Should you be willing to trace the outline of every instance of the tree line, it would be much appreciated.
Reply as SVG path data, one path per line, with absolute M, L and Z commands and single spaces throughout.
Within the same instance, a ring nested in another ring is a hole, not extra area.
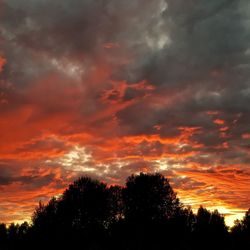
M 39 203 L 33 214 L 31 223 L 12 224 L 8 227 L 4 224 L 0 224 L 0 249 L 6 250 L 17 249 L 67 249 L 106 250 L 139 250 L 150 249 L 154 250 L 163 249 L 179 250 L 204 249 L 250 249 L 250 208 L 242 220 L 237 220 L 232 228 L 227 227 L 223 216 L 216 210 L 212 212 L 201 206 L 195 215 L 190 207 L 183 206 L 169 183 L 168 179 L 159 173 L 149 174 L 142 174 L 129 176 L 124 187 L 118 186 L 109 186 L 102 182 L 86 177 L 82 177 L 73 182 L 58 198 L 53 197 L 47 204 Z

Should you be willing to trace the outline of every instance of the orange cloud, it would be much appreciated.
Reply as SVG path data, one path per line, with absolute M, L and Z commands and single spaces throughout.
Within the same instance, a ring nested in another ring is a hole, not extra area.
M 2 72 L 3 68 L 6 63 L 7 62 L 5 58 L 0 55 L 0 74 Z
M 250 139 L 250 133 L 244 133 L 246 134 L 242 134 L 242 138 L 245 139 Z
M 217 111 L 207 111 L 206 113 L 209 115 L 213 116 L 216 115 L 217 115 L 221 112 Z
M 250 188 L 247 184 L 250 180 L 248 170 L 244 170 L 244 168 L 236 166 L 230 167 L 219 167 L 202 171 L 203 170 L 191 170 L 193 169 L 185 170 L 177 170 L 178 174 L 187 176 L 192 179 L 203 183 L 203 188 L 198 190 L 189 190 L 190 194 L 193 193 L 192 196 L 198 198 L 202 203 L 202 200 L 208 200 L 210 204 L 216 205 L 219 201 L 224 203 L 232 207 L 237 207 L 242 209 L 246 209 L 250 201 L 247 194 L 250 192 Z M 181 191 L 185 193 L 187 191 L 183 190 Z M 236 202 L 236 197 L 238 197 Z
M 106 50 L 107 49 L 119 48 L 121 46 L 117 43 L 114 43 L 111 42 L 103 44 L 103 46 Z
M 225 121 L 221 119 L 215 119 L 213 122 L 218 125 L 224 125 L 225 123 Z

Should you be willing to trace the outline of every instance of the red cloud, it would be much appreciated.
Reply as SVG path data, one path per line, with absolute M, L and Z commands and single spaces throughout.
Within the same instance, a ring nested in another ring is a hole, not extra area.
M 0 55 L 0 74 L 1 72 L 3 69 L 3 68 L 6 63 L 7 62 L 5 58 Z

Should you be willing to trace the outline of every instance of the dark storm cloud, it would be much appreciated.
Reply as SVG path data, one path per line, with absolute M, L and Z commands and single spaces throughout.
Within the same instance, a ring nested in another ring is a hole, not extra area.
M 40 71 L 56 69 L 46 66 L 46 60 L 42 63 L 41 56 L 35 65 L 31 65 L 35 56 L 31 51 L 39 51 L 47 56 L 50 60 L 58 58 L 69 58 L 78 62 L 82 68 L 91 66 L 99 55 L 104 55 L 111 61 L 111 65 L 114 66 L 113 58 L 119 59 L 122 53 L 133 53 L 133 62 L 129 65 L 115 68 L 114 71 L 121 70 L 126 73 L 115 75 L 120 79 L 130 80 L 132 74 L 135 81 L 145 79 L 154 84 L 161 85 L 158 90 L 167 89 L 170 95 L 179 90 L 190 88 L 191 96 L 181 103 L 178 112 L 186 113 L 187 109 L 198 111 L 210 109 L 234 112 L 248 111 L 249 96 L 247 93 L 249 76 L 247 67 L 249 63 L 248 46 L 249 28 L 247 24 L 247 18 L 244 8 L 246 1 L 230 1 L 226 0 L 214 1 L 166 1 L 166 7 L 162 1 L 153 4 L 143 1 L 136 1 L 125 5 L 120 1 L 58 1 L 25 1 L 21 3 L 17 1 L 6 1 L 4 25 L 4 38 L 15 46 L 19 47 L 18 51 L 23 51 L 25 55 L 16 55 L 19 69 L 23 64 L 25 74 L 31 74 L 35 77 Z M 158 40 L 163 39 L 160 34 L 166 35 L 170 41 L 159 47 L 152 39 L 157 29 L 161 30 Z M 103 44 L 110 41 L 121 44 L 121 52 L 112 51 L 103 49 Z M 135 98 L 139 93 L 128 88 L 124 99 Z M 148 15 L 151 7 L 158 11 L 154 18 L 143 20 L 143 17 Z M 160 113 L 151 118 L 155 121 L 159 117 L 165 115 Z M 144 9 L 136 8 L 143 2 Z M 128 13 L 131 18 L 123 18 Z M 149 112 L 157 112 L 150 109 Z M 151 42 L 147 42 L 147 37 Z M 163 107 L 164 112 L 167 107 Z
M 184 82 L 197 83 L 194 81 L 200 81 L 208 87 L 212 81 L 207 78 L 213 70 L 233 70 L 232 75 L 235 71 L 234 67 L 248 62 L 249 56 L 244 54 L 248 48 L 247 38 L 250 34 L 246 34 L 248 28 L 243 26 L 247 19 L 243 16 L 242 9 L 243 1 L 230 1 L 226 0 L 214 1 L 188 1 L 178 0 L 176 1 L 168 1 L 168 7 L 164 13 L 164 18 L 166 22 L 166 26 L 169 27 L 169 34 L 172 41 L 171 45 L 164 49 L 154 56 L 154 60 L 149 61 L 148 72 L 149 79 L 155 82 L 155 77 L 159 78 L 157 82 L 168 84 L 173 84 L 175 87 Z
M 193 91 L 192 95 L 183 102 L 184 107 L 182 107 L 184 114 L 188 110 L 201 111 L 209 109 L 233 112 L 248 112 L 249 95 L 246 93 L 249 88 L 249 75 L 248 71 L 249 63 L 248 43 L 250 32 L 247 22 L 248 17 L 244 11 L 247 1 L 186 1 L 178 0 L 176 1 L 167 1 L 168 6 L 163 15 L 168 34 L 172 42 L 161 50 L 146 58 L 145 67 L 142 68 L 140 77 L 146 77 L 151 83 L 161 84 L 161 89 L 169 89 L 170 95 L 173 87 L 177 91 L 181 89 L 189 88 Z
M 152 17 L 147 21 L 144 16 L 149 16 L 152 11 L 158 11 L 160 5 L 158 1 L 154 3 L 137 0 L 126 4 L 122 1 L 106 1 L 100 0 L 94 1 L 58 1 L 33 1 L 29 0 L 20 2 L 12 0 L 10 1 L 4 1 L 4 13 L 1 27 L 2 35 L 6 43 L 7 59 L 13 61 L 9 70 L 13 74 L 13 68 L 17 73 L 23 70 L 27 78 L 51 70 L 45 60 L 66 59 L 80 63 L 80 67 L 87 68 L 91 67 L 98 57 L 109 54 L 107 61 L 114 65 L 119 65 L 122 56 L 128 53 L 132 56 L 146 52 L 145 48 L 141 45 L 143 41 L 143 36 L 149 23 L 157 18 Z M 105 49 L 105 44 L 110 42 L 117 44 L 123 49 L 118 51 Z M 36 56 L 38 53 L 40 54 L 38 62 Z M 14 51 L 11 49 L 13 45 L 16 49 Z M 144 9 L 138 8 L 143 4 Z M 31 65 L 35 60 L 36 64 Z
M 248 112 L 249 94 L 249 75 L 247 71 L 249 60 L 248 46 L 249 28 L 247 24 L 247 14 L 244 9 L 248 2 L 223 0 L 217 1 L 166 1 L 165 6 L 163 0 L 153 4 L 143 1 L 137 1 L 125 4 L 120 1 L 29 1 L 13 1 L 5 2 L 2 34 L 6 42 L 7 59 L 11 68 L 9 74 L 16 75 L 16 79 L 20 82 L 27 77 L 35 78 L 51 71 L 56 71 L 55 67 L 49 67 L 45 60 L 68 58 L 80 64 L 83 68 L 93 64 L 99 54 L 106 56 L 114 67 L 113 59 L 119 57 L 124 53 L 133 53 L 133 63 L 118 68 L 112 74 L 120 79 L 130 80 L 132 75 L 135 80 L 147 79 L 153 84 L 160 85 L 157 91 L 163 91 L 167 98 L 180 90 L 189 89 L 188 93 L 168 108 L 164 104 L 160 109 L 142 102 L 138 104 L 138 112 L 135 105 L 117 114 L 122 123 L 129 123 L 136 134 L 152 132 L 155 124 L 164 124 L 171 119 L 171 125 L 162 130 L 162 134 L 175 129 L 171 127 L 193 124 L 207 128 L 216 140 L 215 126 L 212 127 L 208 117 L 202 116 L 199 112 L 210 109 L 236 113 L 241 112 Z M 111 41 L 120 45 L 122 53 L 115 50 L 108 50 L 109 56 L 102 45 Z M 124 96 L 126 101 L 137 97 L 140 93 L 135 90 L 128 88 Z M 145 19 L 152 7 L 156 13 L 154 17 Z M 36 61 L 34 52 L 43 54 Z M 160 45 L 154 40 L 154 35 L 158 37 L 158 41 L 163 41 Z M 190 110 L 194 113 L 190 120 Z M 143 3 L 144 8 L 137 9 Z M 127 15 L 132 18 L 120 18 Z M 115 98 L 115 91 L 110 98 Z M 47 108 L 52 111 L 52 106 Z M 13 51 L 13 47 L 18 48 Z
M 7 185 L 11 183 L 12 182 L 11 178 L 6 177 L 2 176 L 0 176 L 0 185 Z
M 27 186 L 32 189 L 36 188 L 40 188 L 49 184 L 53 181 L 54 181 L 54 175 L 48 175 L 44 176 L 19 176 L 21 177 L 13 176 L 0 176 L 0 186 L 9 185 L 17 182 Z

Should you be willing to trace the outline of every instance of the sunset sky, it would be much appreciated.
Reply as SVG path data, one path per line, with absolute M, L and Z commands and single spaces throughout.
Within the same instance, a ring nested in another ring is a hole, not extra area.
M 124 184 L 126 177 L 134 173 L 159 171 L 168 178 L 183 203 L 192 205 L 195 210 L 200 204 L 212 210 L 216 208 L 225 215 L 227 223 L 231 225 L 234 218 L 240 218 L 250 205 L 250 0 L 70 0 L 0 0 L 0 222 L 19 222 L 29 219 L 40 199 L 45 202 L 54 195 L 59 195 L 71 181 L 82 175 L 88 175 L 112 184 Z

